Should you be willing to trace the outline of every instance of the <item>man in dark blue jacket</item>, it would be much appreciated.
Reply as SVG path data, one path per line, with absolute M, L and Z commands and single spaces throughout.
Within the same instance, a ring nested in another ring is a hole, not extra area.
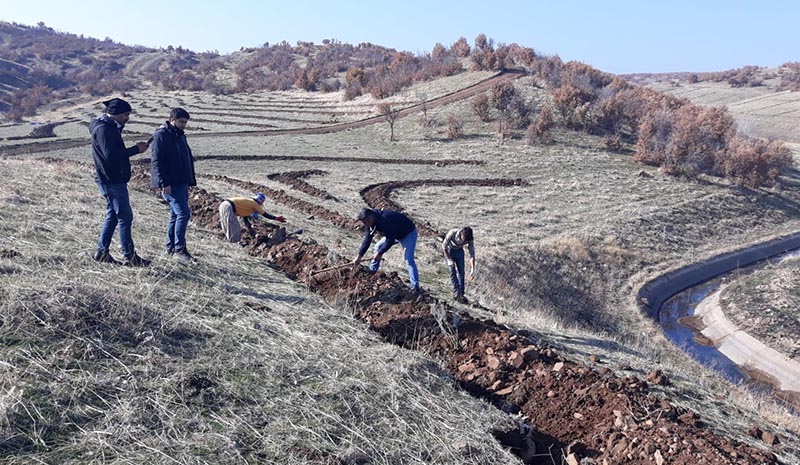
M 106 110 L 104 115 L 91 121 L 89 130 L 91 135 L 93 158 L 96 170 L 96 181 L 100 192 L 107 201 L 106 215 L 99 239 L 97 251 L 94 256 L 95 261 L 107 263 L 118 263 L 108 252 L 115 229 L 119 226 L 121 249 L 124 256 L 123 264 L 129 266 L 147 266 L 151 261 L 143 259 L 136 254 L 131 232 L 133 217 L 127 186 L 131 176 L 130 157 L 146 151 L 150 145 L 141 141 L 132 147 L 126 148 L 122 136 L 122 131 L 130 116 L 131 106 L 124 100 L 116 98 L 104 102 Z
M 408 267 L 411 287 L 414 292 L 419 292 L 419 276 L 414 257 L 418 233 L 415 225 L 409 218 L 401 213 L 390 210 L 376 210 L 365 208 L 360 213 L 358 218 L 365 226 L 365 235 L 357 256 L 353 262 L 354 266 L 358 265 L 362 260 L 370 245 L 376 232 L 380 232 L 384 236 L 376 245 L 374 254 L 369 266 L 370 271 L 374 273 L 378 271 L 383 254 L 391 248 L 394 244 L 399 242 L 404 247 L 404 258 Z
M 166 250 L 168 254 L 173 255 L 185 261 L 194 261 L 186 246 L 186 232 L 191 213 L 188 196 L 190 186 L 196 186 L 196 182 L 193 157 L 184 132 L 190 117 L 189 113 L 184 108 L 175 108 L 171 112 L 168 120 L 154 133 L 151 162 L 151 188 L 161 188 L 163 198 L 167 201 L 170 207 L 170 217 L 167 228 Z

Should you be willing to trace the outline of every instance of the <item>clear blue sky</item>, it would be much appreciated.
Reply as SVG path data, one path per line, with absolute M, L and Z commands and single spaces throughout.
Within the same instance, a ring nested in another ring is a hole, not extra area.
M 437 41 L 449 45 L 462 35 L 471 42 L 481 31 L 499 43 L 515 42 L 549 54 L 557 53 L 566 60 L 579 60 L 613 73 L 720 70 L 748 65 L 775 66 L 787 61 L 800 61 L 800 0 L 750 0 L 591 1 L 587 0 L 473 1 L 430 0 L 358 1 L 345 0 L 309 1 L 174 0 L 84 1 L 62 0 L 2 0 L 0 19 L 33 25 L 41 20 L 54 29 L 101 38 L 109 37 L 119 42 L 152 46 L 181 45 L 196 51 L 215 50 L 225 53 L 244 47 L 286 41 L 293 44 L 299 40 L 319 42 L 326 37 L 352 43 L 369 42 L 411 52 L 428 52 Z

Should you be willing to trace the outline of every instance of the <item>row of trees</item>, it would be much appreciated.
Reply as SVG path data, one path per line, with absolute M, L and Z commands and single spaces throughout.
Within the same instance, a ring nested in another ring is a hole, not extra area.
M 701 107 L 687 101 L 629 84 L 616 76 L 601 72 L 585 64 L 574 62 L 564 63 L 557 57 L 539 57 L 532 63 L 531 71 L 550 92 L 550 103 L 538 109 L 524 100 L 511 83 L 499 84 L 485 94 L 478 95 L 471 100 L 472 110 L 482 122 L 494 122 L 501 143 L 515 129 L 526 128 L 525 135 L 528 143 L 548 143 L 552 141 L 552 131 L 556 126 L 602 136 L 608 149 L 619 151 L 627 144 L 634 149 L 633 159 L 637 162 L 660 167 L 667 174 L 693 176 L 703 173 L 722 176 L 749 187 L 769 186 L 778 183 L 781 172 L 793 162 L 784 143 L 748 137 L 737 133 L 735 121 L 725 108 Z
M 653 91 L 647 88 L 633 86 L 615 76 L 601 72 L 583 63 L 562 63 L 556 57 L 543 60 L 536 65 L 537 73 L 551 91 L 553 106 L 561 124 L 568 128 L 605 136 L 606 145 L 612 148 L 621 146 L 622 141 L 632 142 L 635 148 L 634 161 L 661 167 L 667 173 L 693 176 L 702 173 L 724 176 L 740 184 L 752 187 L 776 184 L 782 170 L 793 163 L 789 151 L 782 143 L 747 137 L 737 133 L 735 121 L 725 108 L 699 107 L 684 99 L 680 99 Z

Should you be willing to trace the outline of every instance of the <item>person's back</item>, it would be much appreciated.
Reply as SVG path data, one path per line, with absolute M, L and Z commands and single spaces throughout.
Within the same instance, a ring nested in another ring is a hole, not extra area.
M 416 227 L 411 219 L 399 212 L 392 210 L 384 209 L 386 210 L 376 210 L 379 217 L 376 224 L 376 229 L 381 232 L 384 236 L 388 236 L 395 239 L 400 239 L 416 229 Z
M 130 156 L 140 153 L 137 146 L 125 149 L 122 134 L 122 127 L 108 115 L 104 115 L 92 120 L 89 127 L 92 143 L 92 153 L 96 171 L 96 180 L 104 184 L 120 184 L 129 182 L 131 174 Z

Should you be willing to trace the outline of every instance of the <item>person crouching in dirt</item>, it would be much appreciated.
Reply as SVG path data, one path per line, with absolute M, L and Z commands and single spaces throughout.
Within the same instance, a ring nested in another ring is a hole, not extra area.
M 365 226 L 365 235 L 357 256 L 352 263 L 354 267 L 361 262 L 371 243 L 376 232 L 380 232 L 384 236 L 376 245 L 374 254 L 369 265 L 369 270 L 373 273 L 378 271 L 383 254 L 391 248 L 394 244 L 399 242 L 404 247 L 404 258 L 408 267 L 411 288 L 414 293 L 420 292 L 418 271 L 414 256 L 418 234 L 416 226 L 409 218 L 401 213 L 390 210 L 376 210 L 365 208 L 359 213 L 358 218 Z
M 274 220 L 283 223 L 287 220 L 282 216 L 274 216 L 266 212 L 263 207 L 266 197 L 263 193 L 258 193 L 252 198 L 242 198 L 238 197 L 224 200 L 219 206 L 220 223 L 227 240 L 232 243 L 240 242 L 241 236 L 241 228 L 237 217 L 242 217 L 246 227 L 251 235 L 256 235 L 249 220 L 251 216 L 256 219 L 259 215 L 270 220 Z
M 463 248 L 467 245 L 470 257 L 470 276 L 474 276 L 476 259 L 473 238 L 473 230 L 469 227 L 451 229 L 446 235 L 442 243 L 443 252 L 450 272 L 450 276 L 453 287 L 453 295 L 455 301 L 466 304 L 469 300 L 464 296 L 465 290 L 465 256 Z
M 193 261 L 193 257 L 188 251 L 186 244 L 186 232 L 191 213 L 189 202 L 189 186 L 196 186 L 196 181 L 193 156 L 184 132 L 190 118 L 189 112 L 182 108 L 175 108 L 171 112 L 168 120 L 154 132 L 151 161 L 151 188 L 160 189 L 164 200 L 168 202 L 170 209 L 170 216 L 167 228 L 167 237 L 165 246 L 167 254 L 174 256 L 185 261 Z
M 146 151 L 150 146 L 144 142 L 139 142 L 134 146 L 126 148 L 122 136 L 123 128 L 128 121 L 132 110 L 129 103 L 119 98 L 115 98 L 104 102 L 106 107 L 104 115 L 91 121 L 89 129 L 91 135 L 93 160 L 96 170 L 96 180 L 100 193 L 106 200 L 106 214 L 98 242 L 97 250 L 93 258 L 98 262 L 109 263 L 118 263 L 108 252 L 115 229 L 119 226 L 119 234 L 121 249 L 124 257 L 123 265 L 141 267 L 150 265 L 150 261 L 142 258 L 136 254 L 132 234 L 133 213 L 130 204 L 128 186 L 131 176 L 131 164 L 129 158 Z

